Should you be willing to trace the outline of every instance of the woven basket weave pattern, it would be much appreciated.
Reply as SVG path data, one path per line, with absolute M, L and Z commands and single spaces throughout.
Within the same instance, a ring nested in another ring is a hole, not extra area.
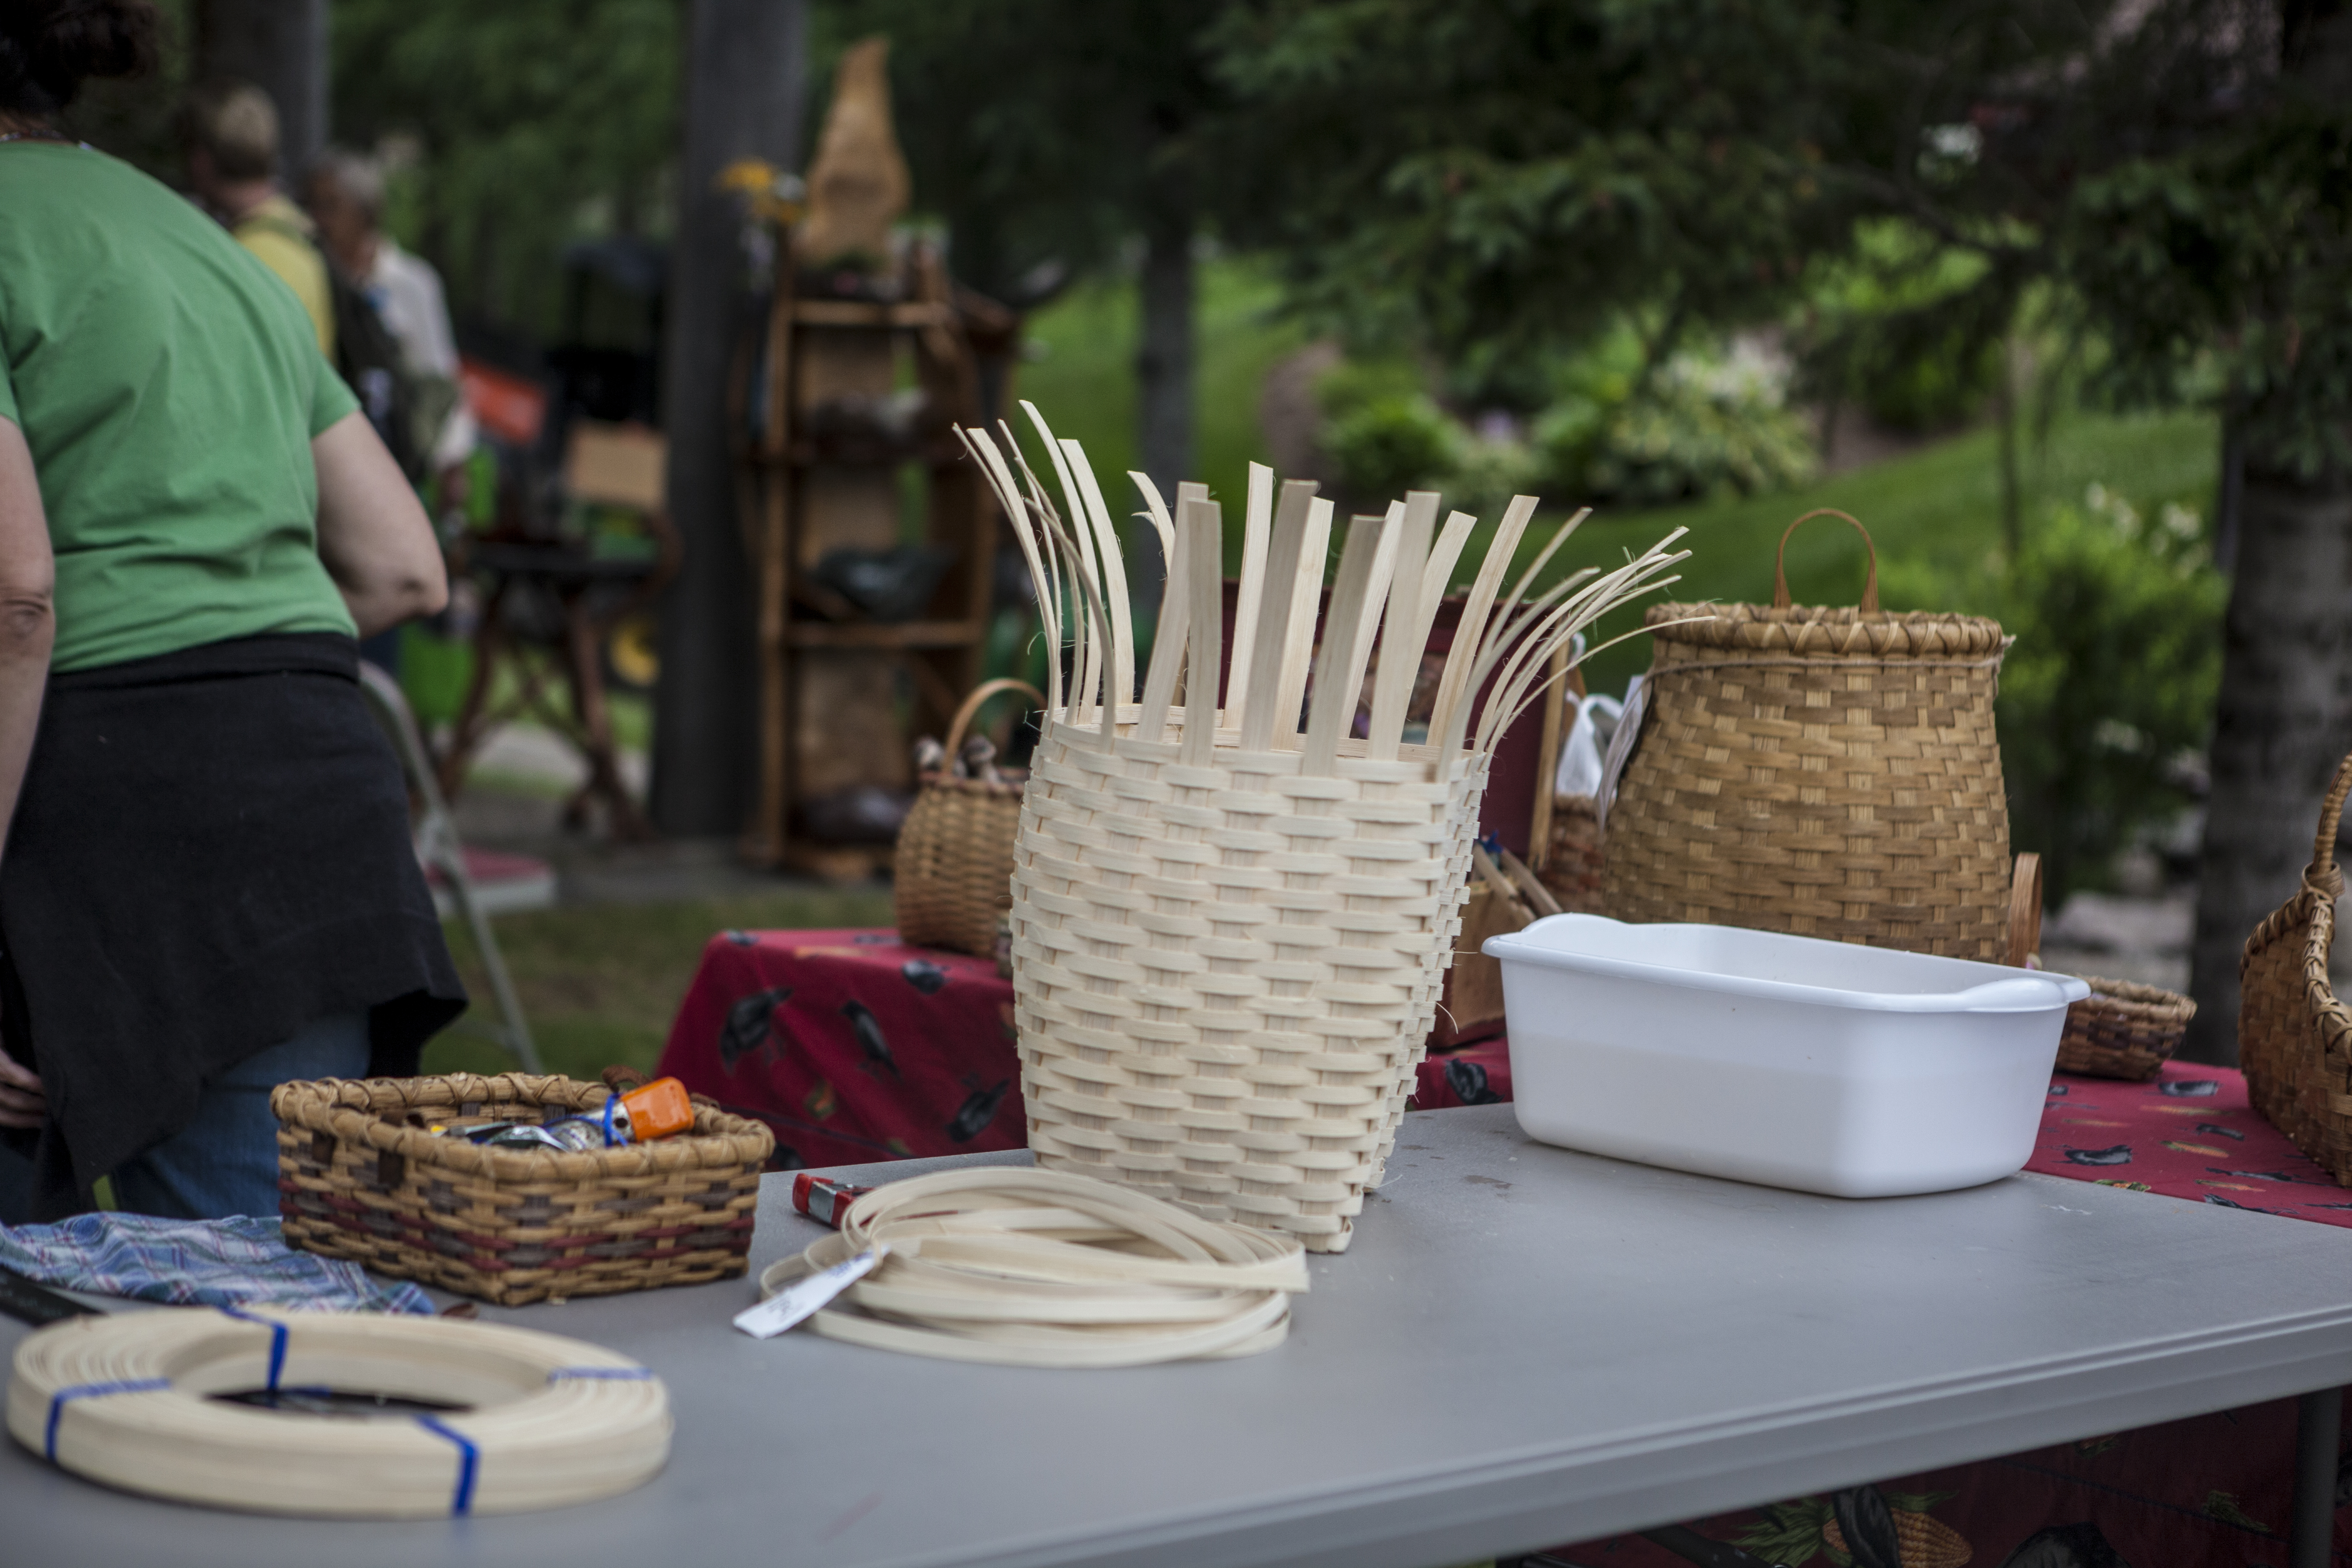
M 1617 919 L 1722 923 L 1999 963 L 2004 951 L 2011 870 L 2006 807 L 1992 712 L 2002 635 L 1995 623 L 1969 617 L 1836 610 L 1654 605 L 1646 617 L 1656 637 L 1645 726 L 1608 820 L 1603 903 Z
M 2312 862 L 2295 896 L 2263 921 L 2245 945 L 2241 968 L 2240 1056 L 2252 1106 L 2342 1185 L 2352 1186 L 2352 1015 L 2335 993 L 2327 966 L 2343 878 L 2333 858 L 2339 815 L 2352 777 L 2352 757 L 2347 758 L 2326 801 Z
M 1095 734 L 1049 722 L 1034 763 L 1015 857 L 1012 921 L 1018 1028 L 1032 1148 L 1040 1165 L 1117 1179 L 1211 1217 L 1297 1235 L 1313 1250 L 1339 1251 L 1392 1143 L 1458 928 L 1486 757 L 1465 753 L 1453 780 L 1439 781 L 1428 756 L 1378 763 L 1342 752 L 1336 777 L 1302 776 L 1298 752 L 1248 752 L 1220 745 L 1210 767 L 1181 765 L 1179 742 L 1118 739 L 1107 752 Z
M 541 1106 L 583 1112 L 603 1105 L 607 1089 L 560 1077 L 458 1075 L 436 1078 L 291 1082 L 274 1090 L 284 1233 L 289 1244 L 502 1305 L 708 1281 L 744 1272 L 762 1166 L 774 1146 L 764 1125 L 724 1113 L 698 1099 L 693 1131 L 667 1140 L 585 1153 L 497 1151 L 436 1135 L 403 1121 L 413 1110 L 433 1118 L 518 1116 L 535 1121 Z
M 2156 1078 L 2180 1043 L 2197 1007 L 2189 998 L 2159 987 L 2084 975 L 2093 994 L 2069 1007 L 2056 1060 L 2057 1071 L 2143 1081 Z

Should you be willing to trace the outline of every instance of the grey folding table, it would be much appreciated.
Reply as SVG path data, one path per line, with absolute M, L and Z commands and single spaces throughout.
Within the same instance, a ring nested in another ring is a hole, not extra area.
M 2352 1382 L 2352 1231 L 2031 1174 L 1945 1195 L 1854 1202 L 1780 1192 L 1576 1154 L 1525 1141 L 1506 1105 L 1413 1114 L 1348 1254 L 1316 1259 L 1286 1344 L 1255 1358 L 1108 1372 L 1030 1372 L 899 1356 L 794 1333 L 758 1342 L 728 1327 L 754 1292 L 749 1280 L 484 1314 L 599 1342 L 641 1358 L 669 1384 L 677 1427 L 667 1471 L 632 1495 L 551 1513 L 399 1524 L 291 1521 L 163 1504 L 110 1491 L 58 1472 L 10 1444 L 0 1457 L 0 1561 L 46 1563 L 561 1565 L 780 1562 L 804 1568 L 1096 1563 L 1171 1568 L 1265 1563 L 1426 1568 L 1540 1548 Z M 764 1184 L 753 1269 L 818 1234 L 789 1208 L 789 1176 Z M 845 1172 L 876 1181 L 940 1167 L 936 1160 Z

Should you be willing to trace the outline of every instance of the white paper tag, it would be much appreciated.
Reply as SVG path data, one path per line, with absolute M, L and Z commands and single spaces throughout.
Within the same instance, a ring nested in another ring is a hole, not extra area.
M 840 1262 L 793 1282 L 771 1298 L 733 1317 L 733 1326 L 755 1338 L 767 1339 L 785 1332 L 808 1319 L 880 1264 L 890 1249 L 887 1245 L 878 1243 Z
M 1632 677 L 1626 696 L 1604 760 L 1601 778 L 1596 796 L 1596 824 L 1605 831 L 1608 816 L 1624 771 L 1633 756 L 1646 713 L 1649 692 L 1644 674 Z

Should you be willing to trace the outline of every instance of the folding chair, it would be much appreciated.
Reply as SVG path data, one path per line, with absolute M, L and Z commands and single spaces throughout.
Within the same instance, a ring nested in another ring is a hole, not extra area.
M 540 1074 L 543 1069 L 489 923 L 477 899 L 462 844 L 438 784 L 434 768 L 403 691 L 392 677 L 370 663 L 360 663 L 362 689 L 377 721 L 392 741 L 418 810 L 414 813 L 413 837 L 419 863 L 440 872 L 472 934 L 504 1024 L 482 1024 L 467 1017 L 453 1027 L 489 1037 L 514 1057 L 526 1072 Z

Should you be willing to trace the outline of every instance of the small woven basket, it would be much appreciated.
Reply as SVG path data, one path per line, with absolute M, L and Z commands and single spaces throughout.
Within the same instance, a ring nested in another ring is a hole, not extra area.
M 1108 751 L 1095 731 L 1049 721 L 1029 780 L 1013 879 L 1013 978 L 1030 1145 L 1040 1166 L 1116 1179 L 1212 1218 L 1297 1235 L 1310 1250 L 1339 1252 L 1392 1144 L 1458 931 L 1487 755 L 1460 752 L 1447 771 L 1431 748 L 1406 746 L 1396 761 L 1368 761 L 1361 742 L 1343 742 L 1333 776 L 1304 775 L 1299 751 L 1249 752 L 1220 743 L 1204 767 L 1180 761 L 1181 740 L 1135 741 L 1128 721 Z
M 1885 613 L 1878 609 L 1874 549 L 1860 609 L 1791 606 L 1782 563 L 1777 561 L 1773 605 L 1654 605 L 1644 618 L 1654 637 L 1654 665 L 1645 682 L 1638 742 L 1606 816 L 1604 911 L 1620 920 L 1727 924 L 1994 963 L 2007 951 L 2011 865 L 1993 703 L 2005 640 L 1997 622 L 1956 615 Z
M 896 923 L 902 942 L 988 957 L 994 953 L 999 923 L 1011 904 L 1010 881 L 1024 787 L 1020 782 L 957 778 L 943 771 L 925 776 L 899 833 L 893 868 Z M 944 744 L 949 759 L 956 757 L 968 728 L 982 705 L 994 697 L 1015 690 L 1027 694 L 1034 707 L 1044 708 L 1046 698 L 1024 681 L 1001 678 L 976 687 L 955 714 Z
M 724 1113 L 698 1096 L 693 1131 L 668 1139 L 583 1153 L 497 1150 L 425 1131 L 425 1121 L 549 1120 L 599 1109 L 614 1090 L 562 1077 L 454 1075 L 415 1079 L 292 1081 L 274 1089 L 284 1234 L 289 1244 L 504 1306 L 707 1281 L 744 1273 L 762 1165 L 775 1145 L 762 1124 Z
M 2083 975 L 2093 994 L 2069 1007 L 2055 1064 L 2059 1072 L 2143 1081 L 2156 1078 L 2179 1045 L 2197 1007 L 2191 999 L 2158 986 Z
M 2335 861 L 2336 834 L 2347 791 L 2352 789 L 2352 756 L 2345 758 L 2323 805 L 2311 862 L 2294 898 L 2263 921 L 2245 945 L 2241 966 L 2240 1057 L 2252 1106 L 2342 1185 L 2352 1186 L 2352 1016 L 2333 989 L 2328 968 L 2337 901 L 2345 881 Z

